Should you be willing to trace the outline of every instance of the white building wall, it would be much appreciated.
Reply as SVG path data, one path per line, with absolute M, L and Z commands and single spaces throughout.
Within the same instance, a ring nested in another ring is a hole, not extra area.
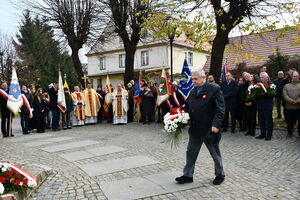
M 150 68 L 155 68 L 165 66 L 169 65 L 168 64 L 168 57 L 167 46 L 158 46 L 156 47 L 152 47 L 143 49 L 139 49 L 136 51 L 134 64 L 134 68 L 137 70 L 141 69 L 142 70 Z M 125 71 L 125 69 L 119 67 L 119 57 L 121 54 L 125 54 L 125 52 L 116 52 L 118 53 L 113 53 L 100 55 L 92 56 L 88 57 L 88 74 L 89 76 L 94 75 L 101 73 L 101 74 L 105 74 L 118 71 L 123 72 Z M 143 66 L 141 66 L 141 52 L 144 51 L 148 51 L 149 53 L 149 65 Z M 105 59 L 105 65 L 106 69 L 104 70 L 100 70 L 100 60 L 99 62 L 100 57 L 104 57 Z
M 173 47 L 173 74 L 180 73 L 181 73 L 183 65 L 184 59 L 186 58 L 184 53 L 191 52 L 193 53 L 193 64 L 191 67 L 189 64 L 189 68 L 192 70 L 203 68 L 204 64 L 205 65 L 207 58 L 207 56 L 208 54 L 201 52 L 197 52 L 187 48 L 181 47 Z M 171 58 L 170 53 L 170 46 L 169 49 L 169 63 Z

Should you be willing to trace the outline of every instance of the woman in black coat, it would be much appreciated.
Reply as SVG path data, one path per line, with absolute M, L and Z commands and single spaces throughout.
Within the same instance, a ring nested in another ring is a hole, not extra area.
M 142 100 L 140 104 L 141 110 L 144 111 L 140 114 L 142 114 L 143 124 L 146 124 L 148 120 L 148 124 L 150 124 L 151 123 L 153 119 L 154 107 L 155 103 L 154 98 L 155 98 L 153 92 L 149 89 L 147 84 L 144 84 L 143 86 L 143 90 L 141 91 L 139 96 L 140 96 Z
M 245 113 L 247 124 L 246 122 L 247 127 L 246 127 L 248 131 L 247 132 L 245 135 L 248 135 L 255 136 L 256 124 L 256 120 L 257 108 L 256 101 L 254 98 L 253 100 L 245 100 L 245 104 L 244 102 L 245 108 Z M 246 99 L 246 97 L 249 93 L 249 88 L 256 84 L 257 82 L 254 76 L 255 75 L 251 75 L 250 77 L 248 89 L 246 90 L 244 95 L 245 99 Z
M 32 106 L 33 104 L 33 117 L 36 124 L 37 129 L 37 133 L 44 133 L 45 131 L 45 120 L 46 104 L 43 98 L 43 91 L 40 87 L 37 91 L 35 97 L 34 95 Z

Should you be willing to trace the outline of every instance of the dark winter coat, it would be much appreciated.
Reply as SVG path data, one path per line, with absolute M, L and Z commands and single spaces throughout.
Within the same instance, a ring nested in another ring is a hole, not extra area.
M 143 111 L 143 113 L 153 113 L 154 111 L 155 102 L 154 98 L 155 98 L 151 90 L 144 90 L 140 92 L 140 95 L 139 95 L 142 100 L 140 104 L 141 108 Z
M 257 97 L 256 101 L 257 103 L 257 110 L 273 110 L 273 101 L 274 95 L 270 95 L 266 94 L 265 95 Z M 269 81 L 268 83 L 271 84 L 273 83 Z
M 36 118 L 41 118 L 45 117 L 46 107 L 46 105 L 43 99 L 42 98 L 40 102 L 38 98 L 36 95 L 33 99 L 33 117 Z
M 188 110 L 190 117 L 190 124 L 189 133 L 197 137 L 204 138 L 210 133 L 212 126 L 217 128 L 221 127 L 224 116 L 225 111 L 225 107 L 224 98 L 219 86 L 214 85 L 209 83 L 205 83 L 204 87 L 201 92 L 197 95 L 197 88 L 194 88 L 191 92 L 188 99 Z
M 229 84 L 226 82 L 221 83 L 221 90 L 224 96 L 225 101 L 226 109 L 236 109 L 238 106 L 238 85 L 236 81 L 235 80 L 231 80 Z

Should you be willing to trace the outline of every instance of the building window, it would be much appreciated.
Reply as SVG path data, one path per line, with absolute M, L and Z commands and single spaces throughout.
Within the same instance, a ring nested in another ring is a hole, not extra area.
M 100 57 L 99 59 L 100 65 L 100 70 L 105 70 L 106 69 L 105 64 L 105 58 L 104 57 Z
M 119 67 L 121 68 L 125 68 L 125 54 L 121 54 L 120 56 L 119 54 Z
M 187 60 L 189 66 L 193 66 L 193 53 L 191 52 L 185 52 L 185 57 Z
M 149 52 L 147 51 L 142 51 L 141 54 L 141 65 L 144 66 L 149 65 Z

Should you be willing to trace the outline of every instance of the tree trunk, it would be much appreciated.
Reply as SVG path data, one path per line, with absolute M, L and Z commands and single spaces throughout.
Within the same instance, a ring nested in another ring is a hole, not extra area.
M 209 74 L 213 75 L 215 79 L 215 80 L 218 84 L 220 81 L 220 77 L 222 69 L 222 64 L 224 53 L 225 48 L 228 43 L 228 34 L 217 34 L 214 40 L 213 41 L 211 57 L 211 61 L 210 70 Z
M 131 44 L 131 47 L 129 47 L 125 48 L 125 53 L 126 51 L 125 58 L 125 67 L 124 82 L 125 87 L 130 81 L 131 80 L 133 80 L 134 76 L 134 58 L 136 50 L 136 44 L 133 48 Z
M 72 49 L 72 59 L 74 67 L 78 77 L 77 77 L 79 84 L 80 82 L 82 86 L 86 86 L 84 84 L 84 79 L 82 79 L 84 75 L 83 72 L 81 61 L 80 61 L 78 53 L 79 49 Z

